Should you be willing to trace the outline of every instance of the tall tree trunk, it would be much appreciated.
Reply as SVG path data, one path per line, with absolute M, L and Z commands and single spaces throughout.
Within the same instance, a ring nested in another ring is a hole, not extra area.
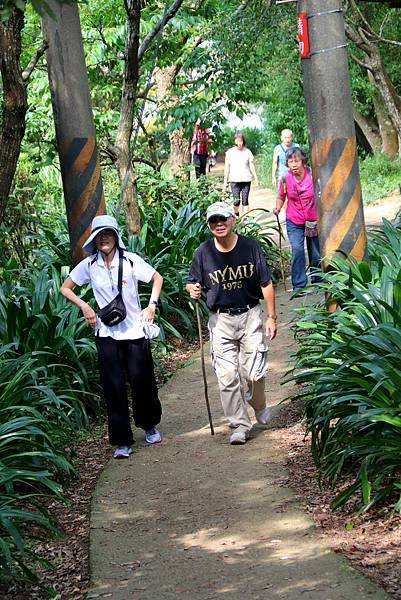
M 374 95 L 373 99 L 376 115 L 378 122 L 381 140 L 381 145 L 380 150 L 385 154 L 391 158 L 395 158 L 397 156 L 399 149 L 399 141 L 397 132 L 381 96 L 376 92 Z M 369 79 L 373 82 L 373 78 L 372 73 L 368 72 Z
M 382 102 L 383 111 L 379 111 L 383 127 L 383 135 L 387 135 L 389 127 L 384 125 L 385 119 L 390 123 L 392 123 L 396 132 L 398 139 L 401 140 L 401 99 L 398 95 L 383 64 L 378 47 L 375 47 L 369 58 L 370 72 L 373 80 L 378 91 L 378 95 Z M 384 111 L 386 114 L 384 119 Z M 379 114 L 377 116 L 379 120 Z
M 364 115 L 354 108 L 353 110 L 354 120 L 357 126 L 357 135 L 358 141 L 368 152 L 375 153 L 380 151 L 381 147 L 381 138 L 378 125 L 373 120 L 366 117 Z M 358 138 L 363 137 L 363 142 Z
M 174 177 L 185 177 L 189 178 L 189 173 L 185 173 L 185 169 L 190 163 L 190 141 L 185 135 L 185 130 L 182 128 L 176 130 L 169 134 L 170 144 L 169 166 Z M 162 68 L 155 69 L 154 75 L 154 79 L 156 86 L 156 93 L 158 104 L 167 107 L 171 106 L 177 103 L 177 98 L 171 95 L 171 90 L 182 65 L 178 63 Z
M 4 219 L 7 203 L 16 169 L 22 141 L 25 130 L 25 117 L 27 109 L 27 94 L 23 79 L 20 65 L 21 45 L 21 34 L 24 24 L 24 13 L 15 8 L 6 22 L 0 22 L 0 67 L 3 90 L 2 117 L 2 127 L 0 133 L 0 225 Z
M 115 162 L 121 185 L 121 199 L 125 209 L 128 234 L 138 234 L 140 229 L 140 217 L 137 197 L 136 180 L 130 146 L 134 123 L 134 113 L 138 94 L 139 66 L 150 45 L 157 35 L 162 31 L 165 24 L 173 18 L 183 3 L 183 0 L 175 0 L 164 12 L 160 19 L 146 36 L 141 44 L 139 43 L 141 11 L 143 0 L 126 0 L 125 5 L 127 16 L 127 35 L 125 49 L 125 63 L 119 123 L 114 146 L 109 150 Z
M 42 28 L 49 45 L 47 52 L 47 66 L 52 102 L 58 153 L 59 157 L 73 264 L 77 264 L 84 257 L 83 244 L 90 234 L 92 221 L 96 214 L 104 214 L 105 208 L 103 189 L 90 94 L 81 29 L 78 5 L 75 3 L 61 4 L 55 0 L 47 0 L 53 15 L 45 14 L 42 19 Z
M 137 99 L 139 74 L 139 63 L 138 59 L 140 24 L 141 0 L 130 0 L 126 3 L 127 15 L 127 35 L 125 49 L 125 64 L 119 123 L 115 143 L 115 162 L 121 185 L 121 200 L 125 209 L 127 230 L 129 234 L 137 234 L 140 229 L 140 218 L 137 197 L 134 165 L 130 155 L 130 142 L 133 129 L 135 104 Z
M 174 177 L 189 179 L 190 174 L 184 170 L 190 163 L 190 141 L 186 135 L 184 129 L 181 128 L 172 132 L 169 136 L 170 140 L 170 151 L 169 162 L 171 171 Z
M 351 18 L 347 19 L 345 27 L 347 36 L 363 53 L 363 61 L 355 56 L 352 57 L 358 64 L 366 69 L 370 75 L 371 80 L 375 86 L 378 95 L 381 99 L 385 110 L 397 133 L 398 140 L 401 140 L 401 98 L 398 94 L 389 76 L 382 59 L 376 35 L 371 28 L 368 21 L 364 16 L 354 0 L 349 0 L 349 7 Z

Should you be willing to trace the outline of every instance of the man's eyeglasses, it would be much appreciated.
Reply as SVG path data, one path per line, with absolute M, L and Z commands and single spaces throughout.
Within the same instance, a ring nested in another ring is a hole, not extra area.
M 226 222 L 230 217 L 219 215 L 213 215 L 215 216 L 211 216 L 208 221 L 209 224 L 216 224 L 219 222 Z

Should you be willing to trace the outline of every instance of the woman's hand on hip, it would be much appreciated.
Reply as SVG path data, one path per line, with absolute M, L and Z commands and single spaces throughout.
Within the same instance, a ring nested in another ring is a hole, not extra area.
M 142 310 L 142 314 L 143 320 L 149 322 L 153 322 L 155 316 L 156 306 L 157 305 L 151 304 Z
M 86 302 L 81 308 L 86 324 L 90 326 L 92 328 L 96 328 L 97 316 L 95 312 L 92 307 L 90 307 Z

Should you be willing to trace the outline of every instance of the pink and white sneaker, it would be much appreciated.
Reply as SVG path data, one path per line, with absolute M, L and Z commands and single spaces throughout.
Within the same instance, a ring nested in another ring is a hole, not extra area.
M 129 458 L 132 452 L 132 448 L 128 446 L 119 446 L 115 451 L 113 455 L 114 460 L 115 459 L 122 459 Z
M 147 443 L 152 444 L 156 444 L 161 442 L 162 438 L 160 432 L 154 427 L 145 431 L 145 438 Z

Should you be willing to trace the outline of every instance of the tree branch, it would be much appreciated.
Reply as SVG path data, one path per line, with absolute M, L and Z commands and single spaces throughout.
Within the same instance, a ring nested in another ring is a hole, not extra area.
M 184 0 L 175 0 L 171 7 L 166 11 L 158 22 L 154 27 L 145 37 L 138 50 L 138 62 L 141 62 L 146 51 L 153 40 L 156 36 L 164 27 L 175 15 L 178 11 L 182 4 L 183 4 Z
M 32 73 L 41 57 L 42 57 L 46 50 L 49 46 L 48 40 L 43 40 L 40 46 L 36 51 L 25 69 L 22 73 L 22 81 L 27 82 Z
M 132 160 L 132 162 L 137 163 L 137 162 L 145 164 L 151 167 L 156 171 L 160 171 L 160 170 L 162 163 L 158 164 L 151 161 L 145 158 L 141 157 L 133 157 Z
M 356 0 L 349 0 L 350 5 L 351 9 L 360 21 L 364 24 L 368 32 L 372 34 L 374 34 L 375 33 L 372 28 L 370 24 L 365 17 L 360 9 L 357 5 L 355 1 Z
M 357 57 L 357 56 L 350 52 L 350 56 L 354 62 L 355 62 L 360 66 L 365 69 L 372 72 L 372 69 L 370 65 L 366 63 L 365 63 Z

